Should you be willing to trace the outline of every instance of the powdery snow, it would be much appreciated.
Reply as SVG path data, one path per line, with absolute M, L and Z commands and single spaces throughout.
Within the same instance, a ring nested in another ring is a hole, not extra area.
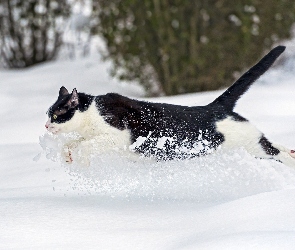
M 16 71 L 12 70 L 0 70 L 1 87 L 0 100 L 1 108 L 0 153 L 0 249 L 174 249 L 294 249 L 295 241 L 295 170 L 274 161 L 255 159 L 241 148 L 231 152 L 222 152 L 200 158 L 182 161 L 159 162 L 116 151 L 102 154 L 92 158 L 90 167 L 84 167 L 74 164 L 70 166 L 59 163 L 58 147 L 57 140 L 50 135 L 45 133 L 46 111 L 57 97 L 59 88 L 63 85 L 70 89 L 75 88 L 79 91 L 95 94 L 102 94 L 111 91 L 142 99 L 142 89 L 121 83 L 107 77 L 108 64 L 101 62 L 98 56 L 92 55 L 90 58 L 44 64 L 30 69 Z M 236 111 L 248 118 L 271 140 L 289 147 L 295 147 L 295 122 L 294 61 L 289 60 L 286 67 L 274 68 L 258 81 L 238 103 Z M 222 91 L 148 99 L 154 101 L 188 105 L 202 105 L 214 100 Z M 42 134 L 41 143 L 45 150 L 39 145 L 39 138 Z

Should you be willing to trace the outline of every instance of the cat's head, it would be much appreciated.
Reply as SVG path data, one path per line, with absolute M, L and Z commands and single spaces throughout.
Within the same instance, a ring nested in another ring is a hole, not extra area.
M 49 118 L 45 126 L 48 131 L 54 133 L 54 134 L 59 133 L 65 133 L 74 131 L 79 125 L 79 121 L 73 121 L 73 117 L 74 117 L 76 112 L 79 108 L 79 95 L 76 89 L 73 90 L 71 95 L 66 88 L 62 86 L 59 91 L 59 95 L 57 100 L 49 109 L 47 113 Z

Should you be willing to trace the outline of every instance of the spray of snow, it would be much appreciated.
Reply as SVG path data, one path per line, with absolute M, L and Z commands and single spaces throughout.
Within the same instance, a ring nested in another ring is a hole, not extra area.
M 295 171 L 277 162 L 270 160 L 255 159 L 242 148 L 230 152 L 225 151 L 221 148 L 214 153 L 206 156 L 183 160 L 159 161 L 134 154 L 127 150 L 118 151 L 118 149 L 106 153 L 96 154 L 91 156 L 91 163 L 89 167 L 82 166 L 74 162 L 71 165 L 61 162 L 62 166 L 68 169 L 71 179 L 72 188 L 79 193 L 88 194 L 105 195 L 111 197 L 118 197 L 131 200 L 141 198 L 152 200 L 191 200 L 199 202 L 207 202 L 223 200 L 231 200 L 260 193 L 287 188 L 294 187 L 295 179 Z M 61 154 L 62 146 L 78 135 L 72 134 L 58 136 L 49 134 L 40 137 L 40 144 L 45 152 L 47 158 L 57 161 L 61 161 Z
M 200 129 L 199 134 L 196 142 L 193 143 L 187 138 L 180 141 L 176 136 L 166 136 L 160 133 L 160 137 L 154 136 L 151 131 L 146 137 L 139 136 L 133 144 L 129 146 L 129 150 L 135 152 L 143 152 L 144 157 L 156 157 L 158 160 L 185 159 L 193 158 L 197 156 L 210 154 L 215 150 L 209 145 L 212 143 L 203 138 L 203 133 Z

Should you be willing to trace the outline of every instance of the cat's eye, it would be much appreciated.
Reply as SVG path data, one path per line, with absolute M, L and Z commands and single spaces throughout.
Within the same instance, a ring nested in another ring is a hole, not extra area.
M 57 115 L 55 114 L 54 113 L 52 117 L 54 120 L 57 119 Z

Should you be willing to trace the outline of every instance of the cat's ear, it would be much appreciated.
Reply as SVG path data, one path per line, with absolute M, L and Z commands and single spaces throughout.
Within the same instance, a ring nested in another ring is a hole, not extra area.
M 68 90 L 63 86 L 62 86 L 59 91 L 59 96 L 64 96 L 69 94 Z
M 78 93 L 76 89 L 73 89 L 70 100 L 69 101 L 69 106 L 72 108 L 74 108 L 79 105 L 79 98 Z

